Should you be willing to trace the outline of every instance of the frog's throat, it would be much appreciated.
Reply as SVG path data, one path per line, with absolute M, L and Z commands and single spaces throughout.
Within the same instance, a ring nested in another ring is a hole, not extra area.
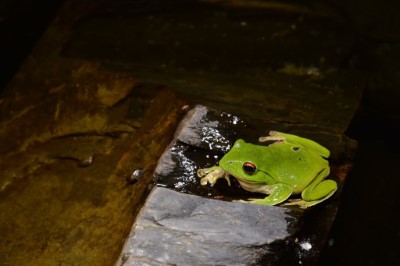
M 238 178 L 236 178 L 238 181 L 241 187 L 246 190 L 251 192 L 255 192 L 259 193 L 268 194 L 268 195 L 272 193 L 272 190 L 270 186 L 265 184 L 265 183 L 254 182 Z

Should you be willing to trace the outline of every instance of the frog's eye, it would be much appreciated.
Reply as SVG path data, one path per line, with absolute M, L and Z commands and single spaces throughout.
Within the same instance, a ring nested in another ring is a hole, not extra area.
M 243 171 L 247 174 L 251 175 L 255 173 L 256 169 L 256 167 L 253 163 L 247 162 L 245 162 L 242 167 Z

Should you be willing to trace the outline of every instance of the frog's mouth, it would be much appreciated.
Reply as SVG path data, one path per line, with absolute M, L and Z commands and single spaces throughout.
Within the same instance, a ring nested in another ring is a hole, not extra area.
M 264 183 L 250 181 L 239 178 L 236 177 L 241 187 L 246 190 L 252 192 L 268 194 L 271 194 L 272 192 L 272 188 Z

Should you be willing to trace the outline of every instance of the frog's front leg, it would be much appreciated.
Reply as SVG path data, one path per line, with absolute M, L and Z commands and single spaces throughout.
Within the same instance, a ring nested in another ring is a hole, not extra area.
M 264 205 L 275 205 L 283 202 L 289 198 L 293 192 L 293 191 L 292 187 L 286 184 L 280 183 L 269 186 L 269 191 L 272 191 L 271 192 L 268 196 L 263 199 L 250 199 L 249 202 Z
M 222 167 L 218 166 L 212 166 L 214 167 L 198 169 L 197 172 L 198 177 L 200 177 L 200 184 L 204 186 L 208 184 L 208 183 L 212 186 L 216 183 L 218 179 L 223 178 L 227 180 L 229 186 L 230 186 L 230 182 L 229 175 Z
M 310 150 L 312 150 L 317 153 L 326 158 L 330 157 L 330 151 L 326 148 L 314 141 L 309 139 L 300 137 L 295 135 L 274 131 L 270 131 L 269 134 L 271 136 L 260 137 L 259 140 L 260 142 L 273 141 L 278 141 L 301 145 Z

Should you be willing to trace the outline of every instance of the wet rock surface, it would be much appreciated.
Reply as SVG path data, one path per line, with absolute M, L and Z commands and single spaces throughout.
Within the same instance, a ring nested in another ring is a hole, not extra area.
M 186 192 L 203 196 L 218 195 L 216 189 L 222 184 L 220 183 L 214 188 L 207 186 L 201 186 L 196 175 L 196 170 L 203 164 L 210 166 L 217 164 L 218 160 L 230 149 L 231 145 L 238 135 L 237 130 L 247 127 L 245 122 L 236 116 L 227 113 L 214 110 L 200 105 L 198 105 L 189 111 L 178 127 L 173 140 L 167 150 L 163 154 L 155 171 L 154 180 L 158 185 L 171 188 L 181 192 Z
M 311 266 L 316 263 L 323 247 L 338 207 L 340 190 L 328 201 L 306 210 L 297 208 L 272 207 L 246 203 L 229 202 L 233 200 L 266 196 L 247 192 L 231 177 L 231 187 L 223 180 L 219 181 L 213 186 L 201 186 L 196 173 L 196 169 L 216 165 L 221 157 L 226 153 L 237 138 L 249 139 L 256 143 L 257 132 L 268 132 L 267 127 L 251 131 L 253 121 L 247 121 L 228 113 L 197 105 L 188 111 L 178 127 L 173 140 L 160 158 L 154 174 L 154 181 L 158 185 L 149 196 L 134 225 L 121 254 L 118 265 L 163 265 L 167 264 L 188 265 L 204 264 L 209 265 L 273 265 L 305 263 Z M 337 159 L 331 166 L 333 174 L 329 178 L 336 180 L 341 188 L 349 167 L 349 161 Z M 301 132 L 301 127 L 292 132 L 288 125 L 269 123 L 269 130 L 276 129 L 292 133 Z M 333 158 L 346 158 L 342 151 L 350 150 L 355 147 L 351 146 L 335 150 Z M 325 141 L 331 141 L 337 135 L 320 133 L 321 144 L 325 145 Z M 342 147 L 352 142 L 336 143 Z
M 157 187 L 150 194 L 136 221 L 121 257 L 117 265 L 234 265 L 258 265 L 266 255 L 271 258 L 266 265 L 271 265 L 280 262 L 284 257 L 275 255 L 288 251 L 292 247 L 293 237 L 298 221 L 297 217 L 290 210 L 282 208 L 242 203 L 231 203 L 203 198 L 198 196 L 182 194 L 168 189 Z M 279 248 L 271 248 L 272 244 L 279 245 Z

